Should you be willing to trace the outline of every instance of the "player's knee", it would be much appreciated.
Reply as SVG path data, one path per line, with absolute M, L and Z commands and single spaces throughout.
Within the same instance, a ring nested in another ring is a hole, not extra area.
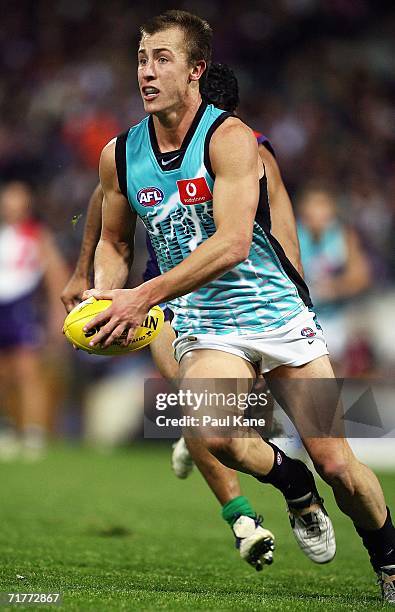
M 347 471 L 347 467 L 345 463 L 341 460 L 330 458 L 323 458 L 318 462 L 314 462 L 315 467 L 317 471 L 328 484 L 330 484 L 335 481 L 343 478 L 344 475 Z
M 313 459 L 314 465 L 317 471 L 324 480 L 331 486 L 337 486 L 341 485 L 344 489 L 345 487 L 352 495 L 353 491 L 353 487 L 351 475 L 351 468 L 349 460 L 341 453 L 337 455 L 322 455 Z

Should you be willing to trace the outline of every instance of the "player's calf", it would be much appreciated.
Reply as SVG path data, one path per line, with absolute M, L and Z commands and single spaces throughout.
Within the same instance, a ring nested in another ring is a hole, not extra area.
M 273 460 L 273 453 L 269 445 L 258 436 L 253 438 L 239 437 L 221 437 L 209 437 L 205 439 L 204 443 L 207 449 L 222 463 L 228 467 L 253 475 L 262 471 L 269 471 Z

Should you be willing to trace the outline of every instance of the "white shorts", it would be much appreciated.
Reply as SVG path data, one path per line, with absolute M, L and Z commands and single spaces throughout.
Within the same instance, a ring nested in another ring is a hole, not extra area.
M 252 363 L 260 373 L 265 373 L 283 365 L 296 367 L 310 362 L 329 353 L 321 327 L 316 325 L 315 314 L 306 307 L 303 311 L 279 328 L 257 334 L 238 335 L 233 333 L 220 335 L 214 334 L 198 334 L 194 335 L 184 334 L 176 339 L 173 344 L 176 359 L 178 363 L 186 353 L 193 350 L 206 349 L 219 350 L 236 355 Z

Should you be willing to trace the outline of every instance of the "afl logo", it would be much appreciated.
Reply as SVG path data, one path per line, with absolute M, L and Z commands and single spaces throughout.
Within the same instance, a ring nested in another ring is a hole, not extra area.
M 139 204 L 143 206 L 150 206 L 159 205 L 163 201 L 164 197 L 164 192 L 160 189 L 156 187 L 147 187 L 142 189 L 138 192 L 136 197 Z
M 307 338 L 312 338 L 316 336 L 316 332 L 311 328 L 310 327 L 306 327 L 301 330 L 301 335 Z

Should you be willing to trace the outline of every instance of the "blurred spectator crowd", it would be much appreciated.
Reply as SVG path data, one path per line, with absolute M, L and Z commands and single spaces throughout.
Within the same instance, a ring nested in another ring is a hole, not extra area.
M 359 330 L 374 323 L 365 338 L 374 357 L 365 370 L 391 362 L 393 342 L 376 355 L 371 341 L 392 326 L 390 306 L 381 311 L 383 298 L 393 305 L 391 297 L 395 279 L 395 76 L 395 10 L 392 2 L 367 0 L 257 0 L 242 4 L 236 0 L 190 0 L 174 5 L 154 0 L 148 5 L 132 0 L 117 0 L 107 3 L 96 0 L 3 0 L 0 28 L 0 184 L 15 180 L 26 181 L 35 188 L 38 217 L 52 230 L 61 251 L 71 267 L 77 257 L 88 199 L 98 179 L 97 168 L 101 148 L 114 136 L 142 118 L 143 110 L 136 84 L 135 61 L 139 25 L 152 15 L 169 8 L 184 8 L 208 19 L 214 29 L 214 59 L 231 65 L 239 79 L 241 103 L 240 115 L 248 124 L 268 135 L 275 149 L 285 183 L 297 208 L 304 187 L 311 183 L 328 186 L 336 201 L 340 221 L 354 230 L 369 261 L 372 281 L 366 309 L 361 310 Z M 139 284 L 145 262 L 144 237 L 139 231 L 132 283 Z M 379 315 L 381 328 L 377 330 L 376 311 Z

